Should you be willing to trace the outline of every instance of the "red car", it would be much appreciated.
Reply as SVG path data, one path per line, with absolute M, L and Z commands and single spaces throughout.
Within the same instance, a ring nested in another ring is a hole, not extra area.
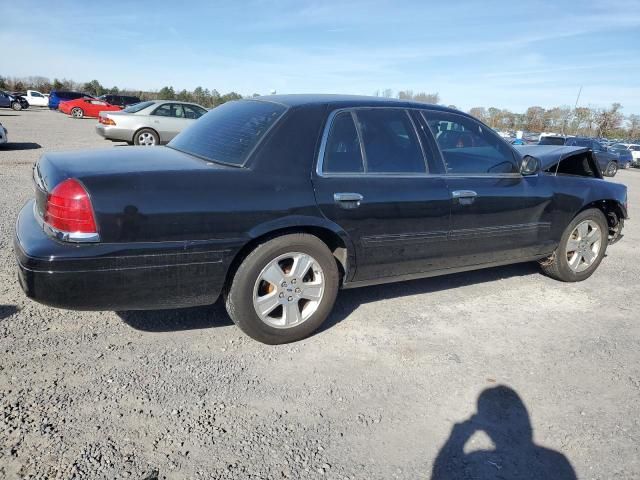
M 121 107 L 111 104 L 95 98 L 85 98 L 87 97 L 63 102 L 59 104 L 58 110 L 75 118 L 92 117 L 99 117 L 99 113 L 102 111 L 116 111 L 121 110 Z

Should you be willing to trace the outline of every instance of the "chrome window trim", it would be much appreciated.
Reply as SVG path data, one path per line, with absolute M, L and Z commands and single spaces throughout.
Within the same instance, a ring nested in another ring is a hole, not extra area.
M 319 177 L 326 178 L 349 178 L 368 177 L 391 178 L 495 178 L 523 178 L 521 172 L 492 174 L 455 174 L 443 173 L 441 174 L 429 172 L 428 163 L 426 163 L 426 173 L 386 173 L 348 172 L 336 173 L 324 172 L 322 171 L 328 139 L 335 118 L 339 113 L 346 112 L 350 112 L 354 121 L 359 138 L 362 158 L 366 163 L 363 144 L 358 125 L 357 119 L 353 118 L 355 110 L 370 109 L 397 109 L 404 110 L 408 113 L 409 110 L 416 111 L 423 116 L 423 120 L 426 122 L 423 112 L 427 111 L 432 112 L 437 112 L 437 110 L 431 110 L 427 108 L 420 108 L 389 106 L 365 107 L 344 107 L 335 109 L 330 112 L 328 116 L 324 127 L 319 150 L 316 162 L 315 174 Z M 442 159 L 442 153 L 436 140 L 435 142 L 438 152 Z M 416 134 L 420 143 L 421 148 L 423 148 L 418 130 Z M 423 149 L 423 159 L 428 162 L 426 155 Z M 409 118 L 416 129 L 415 123 L 409 114 Z M 445 112 L 443 113 L 458 115 L 451 112 Z M 433 136 L 432 132 L 429 130 L 428 134 Z
M 342 177 L 359 176 L 365 175 L 370 176 L 407 177 L 412 177 L 429 176 L 429 171 L 428 162 L 421 138 L 414 121 L 409 114 L 408 110 L 415 110 L 419 111 L 422 109 L 394 106 L 374 107 L 362 106 L 357 107 L 345 107 L 332 110 L 328 115 L 321 139 L 321 143 L 316 162 L 316 174 L 320 177 L 327 177 L 338 176 Z M 425 166 L 425 173 L 391 173 L 375 172 L 371 173 L 367 172 L 367 161 L 362 134 L 357 117 L 357 110 L 371 110 L 373 109 L 390 109 L 403 111 L 408 118 L 414 130 L 414 134 L 418 142 Z M 342 112 L 350 112 L 355 125 L 359 140 L 364 172 L 357 172 L 331 173 L 322 171 L 327 144 L 328 140 L 335 117 Z

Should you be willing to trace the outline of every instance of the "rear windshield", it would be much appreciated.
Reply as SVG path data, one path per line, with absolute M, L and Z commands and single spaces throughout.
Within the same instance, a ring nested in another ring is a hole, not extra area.
M 253 149 L 271 126 L 278 120 L 287 108 L 279 104 L 262 101 L 245 100 L 226 103 L 210 111 L 191 126 L 182 132 L 169 143 L 169 147 L 216 162 L 238 165 L 243 164 Z
M 539 141 L 539 145 L 564 145 L 565 141 L 566 140 L 562 137 L 546 136 L 548 137 L 541 137 Z
M 133 105 L 131 105 L 121 111 L 125 112 L 130 113 L 135 113 L 140 111 L 154 104 L 154 102 L 152 101 L 147 101 L 145 102 L 137 103 Z

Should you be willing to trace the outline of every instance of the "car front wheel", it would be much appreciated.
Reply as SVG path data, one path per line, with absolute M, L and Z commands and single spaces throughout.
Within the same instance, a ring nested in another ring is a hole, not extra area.
M 332 310 L 337 294 L 339 282 L 339 274 L 335 258 L 325 244 L 315 236 L 301 233 L 277 237 L 257 246 L 241 263 L 225 293 L 225 301 L 228 313 L 236 325 L 252 338 L 266 344 L 281 344 L 296 341 L 306 337 L 319 328 Z
M 83 118 L 84 114 L 83 110 L 81 108 L 77 107 L 76 107 L 71 110 L 71 116 L 74 118 Z
M 589 278 L 598 267 L 604 256 L 608 241 L 608 226 L 606 218 L 600 210 L 594 209 L 589 209 L 578 214 L 565 230 L 562 236 L 558 247 L 552 256 L 541 262 L 543 272 L 549 276 L 558 280 L 569 282 L 581 281 Z
M 21 103 L 16 101 L 11 104 L 11 108 L 16 111 L 18 111 L 22 110 L 22 106 Z

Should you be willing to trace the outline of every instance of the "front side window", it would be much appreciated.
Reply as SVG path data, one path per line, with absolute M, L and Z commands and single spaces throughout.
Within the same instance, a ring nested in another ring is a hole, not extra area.
M 39 93 L 35 92 L 31 92 L 32 97 L 36 97 L 43 98 L 43 97 L 44 96 Z
M 445 112 L 423 112 L 424 117 L 442 153 L 446 168 L 447 174 L 494 174 L 517 173 L 518 169 L 513 153 L 507 144 L 496 135 L 489 131 L 489 129 L 473 119 Z
M 168 103 L 169 104 L 164 104 L 157 108 L 152 114 L 153 115 L 166 117 L 179 118 L 184 118 L 184 111 L 182 105 L 178 104 Z
M 376 109 L 356 109 L 356 116 L 361 134 L 365 155 L 366 172 L 373 173 L 426 173 L 426 167 L 421 148 L 411 120 L 406 111 L 401 109 L 380 108 Z
M 224 103 L 210 111 L 199 120 L 183 131 L 169 143 L 169 147 L 213 161 L 227 164 L 240 165 L 244 164 L 253 150 L 268 131 L 283 114 L 286 110 L 285 106 L 274 102 L 250 100 L 243 100 Z
M 323 172 L 332 173 L 360 173 L 364 171 L 363 161 L 361 152 L 360 143 L 353 116 L 351 112 L 345 111 L 337 114 L 332 123 L 330 133 L 325 148 L 325 153 L 323 163 Z

